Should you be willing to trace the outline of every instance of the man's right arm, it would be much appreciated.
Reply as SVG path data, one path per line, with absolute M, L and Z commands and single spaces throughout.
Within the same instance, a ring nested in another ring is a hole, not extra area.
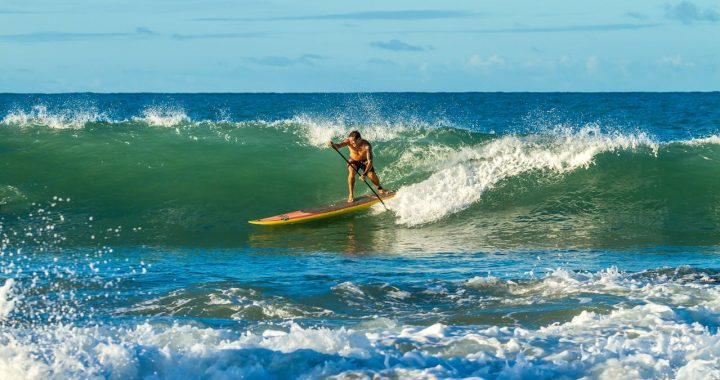
M 344 140 L 336 144 L 331 141 L 328 141 L 328 143 L 326 145 L 329 147 L 339 148 L 347 146 L 349 144 L 347 139 Z

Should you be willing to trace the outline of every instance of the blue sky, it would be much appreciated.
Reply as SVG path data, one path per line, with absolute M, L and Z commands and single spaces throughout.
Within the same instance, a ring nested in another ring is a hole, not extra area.
M 302 92 L 343 91 L 720 91 L 720 1 L 710 1 L 529 1 L 365 1 L 361 2 L 327 1 L 129 0 L 120 1 L 56 0 L 0 0 L 0 92 Z

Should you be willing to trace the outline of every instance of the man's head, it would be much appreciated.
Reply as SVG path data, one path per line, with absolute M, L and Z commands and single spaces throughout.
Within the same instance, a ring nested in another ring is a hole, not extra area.
M 351 132 L 350 133 L 348 137 L 349 141 L 354 145 L 360 142 L 361 138 L 361 137 L 360 133 L 356 130 L 355 130 Z

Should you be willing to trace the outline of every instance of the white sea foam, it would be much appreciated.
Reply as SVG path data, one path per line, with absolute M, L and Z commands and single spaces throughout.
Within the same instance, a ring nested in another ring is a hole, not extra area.
M 716 144 L 720 144 L 720 135 L 713 135 L 708 137 L 700 138 L 696 138 L 684 141 L 680 142 L 687 145 L 697 145 Z
M 381 169 L 380 173 L 384 182 L 397 182 L 403 180 L 407 173 L 411 173 L 414 175 L 431 173 L 439 171 L 452 165 L 452 158 L 456 156 L 456 150 L 449 146 L 437 144 L 432 144 L 427 146 L 410 145 L 401 151 L 398 159 Z
M 347 281 L 334 286 L 332 288 L 333 291 L 338 293 L 355 297 L 361 298 L 365 297 L 365 293 L 355 284 L 352 282 Z
M 229 288 L 200 295 L 179 290 L 172 292 L 165 296 L 151 299 L 129 308 L 121 308 L 120 312 L 145 313 L 160 315 L 184 315 L 202 307 L 200 314 L 206 314 L 211 315 L 218 310 L 228 313 L 230 318 L 236 320 L 287 320 L 296 318 L 327 317 L 333 315 L 332 311 L 316 307 L 309 307 L 296 304 L 284 297 L 278 296 L 266 296 L 255 290 L 244 288 Z
M 429 223 L 463 210 L 480 200 L 483 194 L 503 180 L 529 171 L 549 171 L 560 174 L 590 166 L 597 155 L 604 152 L 647 147 L 657 152 L 658 144 L 645 135 L 603 134 L 597 125 L 589 125 L 578 131 L 571 131 L 559 129 L 548 135 L 537 135 L 521 136 L 509 135 L 477 146 L 460 148 L 445 156 L 444 160 L 436 165 L 441 168 L 427 180 L 400 188 L 395 198 L 387 203 L 391 210 L 395 212 L 398 224 L 415 225 Z
M 692 379 L 720 377 L 720 292 L 714 281 L 703 281 L 700 273 L 682 270 L 627 274 L 610 268 L 597 273 L 571 272 L 559 268 L 540 279 L 519 283 L 488 276 L 472 278 L 464 283 L 467 287 L 507 287 L 510 297 L 537 297 L 544 300 L 581 293 L 620 295 L 637 302 L 629 306 L 619 305 L 607 313 L 583 311 L 562 323 L 553 323 L 535 329 L 510 326 L 447 325 L 438 323 L 423 326 L 406 325 L 385 319 L 337 328 L 302 326 L 293 322 L 254 325 L 247 329 L 227 330 L 177 322 L 171 325 L 151 322 L 107 324 L 85 327 L 63 324 L 32 326 L 1 324 L 0 374 L 4 378 L 196 378 L 200 377 L 221 378 L 237 377 L 254 378 L 357 378 L 392 377 L 406 379 L 457 378 L 587 378 L 610 379 L 619 377 Z M 5 305 L 21 300 L 9 279 L 0 290 L 0 309 L 12 311 Z M 342 290 L 358 287 L 350 282 L 335 287 Z M 227 292 L 222 297 L 248 293 L 244 290 Z
M 485 277 L 481 276 L 478 276 L 474 277 L 467 281 L 467 285 L 472 287 L 473 286 L 493 286 L 499 283 L 501 281 L 500 280 L 493 276 L 489 275 Z
M 32 332 L 14 330 L 0 337 L 4 349 L 0 355 L 0 373 L 10 377 L 20 375 L 27 378 L 90 376 L 109 377 L 141 377 L 152 375 L 162 378 L 230 377 L 237 376 L 312 378 L 331 376 L 350 378 L 355 375 L 408 378 L 454 378 L 476 376 L 484 378 L 540 378 L 569 377 L 616 378 L 619 374 L 632 378 L 682 378 L 700 374 L 714 378 L 720 375 L 720 336 L 698 324 L 683 321 L 682 311 L 656 304 L 622 308 L 605 315 L 585 311 L 568 322 L 532 330 L 515 327 L 457 327 L 440 324 L 379 329 L 329 328 L 304 328 L 294 323 L 264 331 L 237 333 L 231 331 L 178 324 L 168 326 L 145 323 L 136 326 L 87 328 L 63 326 L 33 334 L 32 341 L 24 335 Z
M 16 298 L 12 296 L 12 291 L 14 280 L 8 278 L 0 288 L 0 321 L 4 319 L 13 311 Z
M 24 199 L 25 195 L 16 187 L 9 185 L 0 185 L 0 205 L 2 205 L 10 203 Z
M 363 138 L 373 142 L 387 142 L 411 131 L 413 139 L 422 139 L 430 130 L 451 126 L 447 121 L 441 120 L 434 123 L 429 123 L 418 120 L 403 120 L 397 121 L 375 120 L 364 125 L 353 124 L 341 117 L 334 118 L 321 118 L 304 115 L 298 115 L 292 118 L 269 122 L 261 120 L 253 122 L 247 122 L 239 123 L 239 126 L 254 125 L 260 125 L 284 130 L 294 134 L 301 138 L 305 144 L 318 147 L 323 147 L 327 141 L 333 140 L 337 141 L 346 138 L 351 130 L 359 130 Z
M 472 289 L 480 289 L 487 288 L 505 295 L 502 301 L 503 305 L 515 305 L 536 304 L 559 299 L 580 298 L 582 303 L 589 303 L 582 300 L 593 294 L 620 296 L 626 299 L 639 300 L 649 303 L 661 303 L 675 307 L 685 307 L 699 318 L 708 313 L 712 314 L 720 312 L 720 290 L 716 286 L 703 283 L 702 278 L 687 279 L 679 275 L 683 268 L 679 268 L 676 273 L 637 275 L 633 276 L 620 272 L 615 266 L 605 270 L 596 272 L 573 272 L 560 268 L 548 271 L 547 275 L 540 279 L 531 281 L 521 281 L 501 280 L 491 276 L 485 277 L 474 277 L 466 282 L 465 286 Z
M 134 121 L 144 122 L 151 126 L 168 127 L 176 126 L 182 123 L 190 122 L 191 120 L 182 108 L 166 106 L 152 106 L 144 109 L 140 117 L 133 117 Z
M 388 292 L 388 296 L 392 298 L 403 300 L 411 297 L 411 293 L 406 291 L 398 290 L 392 290 Z
M 27 127 L 26 126 L 38 125 L 56 129 L 83 128 L 86 123 L 107 120 L 107 116 L 99 112 L 94 107 L 85 107 L 73 109 L 66 109 L 54 112 L 48 111 L 47 106 L 43 105 L 37 105 L 28 110 L 18 109 L 12 110 L 6 114 L 0 123 L 2 125 Z
M 220 294 L 211 294 L 211 304 L 223 299 L 220 303 L 233 311 L 231 318 L 237 320 L 246 320 L 250 318 L 266 320 L 269 319 L 288 319 L 314 317 L 327 317 L 333 314 L 330 310 L 314 307 L 307 307 L 296 304 L 284 297 L 278 296 L 264 296 L 260 293 L 252 289 L 234 288 L 220 290 Z

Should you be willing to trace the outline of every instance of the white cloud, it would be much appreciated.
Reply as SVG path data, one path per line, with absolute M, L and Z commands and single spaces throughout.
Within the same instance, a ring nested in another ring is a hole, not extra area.
M 533 58 L 528 60 L 523 63 L 526 68 L 531 68 L 544 67 L 548 69 L 564 69 L 576 66 L 580 62 L 575 58 L 569 55 L 563 55 L 556 58 Z
M 576 61 L 575 59 L 567 55 L 564 55 L 557 59 L 557 63 L 558 65 L 568 67 L 573 65 L 577 62 Z
M 543 66 L 545 63 L 546 62 L 542 59 L 538 58 L 533 58 L 524 62 L 524 66 L 527 68 L 532 68 L 540 66 Z
M 656 62 L 658 65 L 676 67 L 674 68 L 689 67 L 694 67 L 695 65 L 693 62 L 687 61 L 680 55 L 676 55 L 674 56 L 664 56 L 658 59 Z
M 502 57 L 496 54 L 491 55 L 487 58 L 484 58 L 478 54 L 473 54 L 470 58 L 469 62 L 471 66 L 478 67 L 487 67 L 485 68 L 496 66 L 504 66 L 506 62 L 505 58 Z
M 592 74 L 596 73 L 599 67 L 599 60 L 597 56 L 591 56 L 586 60 L 586 64 L 585 64 L 587 72 L 591 74 Z

